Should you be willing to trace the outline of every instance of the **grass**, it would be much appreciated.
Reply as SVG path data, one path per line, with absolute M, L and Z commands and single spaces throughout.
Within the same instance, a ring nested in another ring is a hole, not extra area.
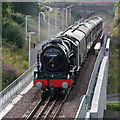
M 8 43 L 6 46 L 2 47 L 2 89 L 3 89 L 12 82 L 23 73 L 27 70 L 29 66 L 28 63 L 28 54 L 27 50 L 23 49 L 18 49 L 17 47 L 9 45 Z
M 115 17 L 113 20 L 111 28 L 111 41 L 110 52 L 109 59 L 110 57 L 109 61 L 109 65 L 108 78 L 108 88 L 107 93 L 113 93 L 120 92 L 120 85 L 119 87 L 120 83 L 120 78 L 119 80 L 120 76 L 119 78 L 120 73 L 118 72 L 120 72 L 119 69 L 119 63 L 120 57 L 119 59 L 120 49 L 119 37 L 120 33 L 117 31 L 120 31 L 120 27 L 118 26 L 120 26 L 120 22 L 116 23 L 118 21 L 116 20 L 120 18 L 119 17 Z M 118 11 L 116 16 L 120 16 L 120 14 Z M 120 11 L 120 8 L 119 9 Z
M 7 47 L 3 47 L 2 50 L 2 55 L 3 63 L 4 63 L 13 68 L 15 68 L 18 74 L 22 74 L 24 72 L 28 69 L 28 61 L 27 63 L 28 59 L 28 54 L 26 50 L 24 49 L 17 49 L 13 47 L 14 48 Z
M 107 103 L 107 110 L 114 111 L 120 111 L 120 103 Z
M 120 84 L 120 80 L 118 80 L 118 71 L 119 67 L 118 60 L 118 53 L 119 49 L 116 42 L 114 42 L 118 39 L 112 38 L 111 39 L 110 53 L 109 58 L 109 64 L 108 79 L 108 84 L 107 91 L 109 94 L 112 93 L 120 92 L 119 86 Z
M 96 16 L 99 16 L 103 18 L 103 22 L 105 22 L 105 21 L 113 19 L 113 21 L 111 27 L 111 42 L 110 47 L 109 60 L 109 64 L 108 77 L 107 92 L 108 94 L 113 93 L 120 92 L 120 85 L 119 87 L 120 83 L 120 80 L 118 79 L 119 75 L 118 73 L 119 71 L 119 64 L 118 60 L 119 58 L 118 54 L 119 54 L 118 37 L 118 31 L 120 31 L 120 29 L 117 25 L 117 27 L 114 26 L 116 25 L 114 25 L 116 20 L 112 18 L 114 17 L 110 14 L 106 12 L 100 12 L 96 14 L 91 17 L 98 15 Z

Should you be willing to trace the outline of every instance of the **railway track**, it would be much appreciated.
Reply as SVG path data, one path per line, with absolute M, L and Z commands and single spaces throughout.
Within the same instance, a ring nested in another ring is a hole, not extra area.
M 52 120 L 56 118 L 58 115 L 62 106 L 67 99 L 67 98 L 69 95 L 72 89 L 72 87 L 70 88 L 69 89 L 66 95 L 63 99 L 53 98 L 50 97 L 45 100 L 43 100 L 41 99 L 29 115 L 26 120 L 27 120 L 36 119 L 34 120 L 42 119 L 44 120 L 48 118 L 52 119 Z

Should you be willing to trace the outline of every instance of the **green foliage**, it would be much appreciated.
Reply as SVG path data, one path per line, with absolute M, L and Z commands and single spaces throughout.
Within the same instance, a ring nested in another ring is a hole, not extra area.
M 3 67 L 2 72 L 2 77 L 3 75 L 2 80 L 2 87 L 3 89 L 9 85 L 9 84 L 13 82 L 13 80 L 17 79 L 18 75 L 16 74 L 15 70 L 11 69 L 12 70 L 5 70 Z
M 19 75 L 26 71 L 28 68 L 28 51 L 24 49 L 19 49 L 15 46 L 13 46 L 9 44 L 6 45 L 6 46 L 2 48 L 2 59 L 3 61 L 6 65 L 12 67 L 10 68 L 14 68 Z
M 2 39 L 0 34 L 0 47 L 2 47 Z
M 2 5 L 2 17 L 10 17 L 8 16 L 11 10 L 10 7 L 11 9 L 11 2 L 3 2 Z
M 118 85 L 120 84 L 120 81 L 118 81 L 118 65 L 119 67 L 118 62 L 118 52 L 117 43 L 115 43 L 115 39 L 111 38 L 111 39 L 114 43 L 111 44 L 110 51 L 109 65 L 109 69 L 108 74 L 109 72 L 108 77 L 108 83 L 107 92 L 110 93 L 120 92 L 118 89 Z
M 24 69 L 28 68 L 29 65 L 27 61 L 22 61 L 22 64 L 21 62 L 23 69 Z
M 6 3 L 8 2 L 4 3 L 3 4 L 2 8 L 3 14 L 2 12 L 3 17 L 2 21 L 3 23 L 3 27 L 2 31 L 3 29 L 2 34 L 3 44 L 4 46 L 7 42 L 8 43 L 12 45 L 16 45 L 19 49 L 20 48 L 24 47 L 24 41 L 25 37 L 24 28 L 23 29 L 25 21 L 25 20 L 24 16 L 18 13 L 14 13 L 11 9 L 12 3 Z
M 40 11 L 41 9 L 41 12 L 44 12 L 46 9 L 43 7 L 41 7 Z
M 119 27 L 120 23 L 119 12 L 118 12 L 120 9 L 120 8 L 116 7 L 118 6 L 118 3 L 117 3 L 113 6 L 117 6 L 115 7 L 116 9 L 116 16 L 114 18 L 111 28 L 111 44 L 110 49 L 110 53 L 109 57 L 110 55 L 109 64 L 109 69 L 108 74 L 109 72 L 108 77 L 108 85 L 107 90 L 108 88 L 107 92 L 109 93 L 113 93 L 120 92 L 120 88 L 119 84 L 120 86 L 120 82 L 119 75 L 120 75 L 119 72 L 119 60 L 120 60 L 119 56 L 120 52 L 119 54 L 120 49 L 120 45 L 118 41 L 119 37 L 120 32 L 119 34 L 120 29 Z
M 3 88 L 4 88 L 12 82 L 17 78 L 28 69 L 29 65 L 28 64 L 28 51 L 24 49 L 19 49 L 15 46 L 9 45 L 11 44 L 6 44 L 6 47 L 3 47 L 2 50 L 2 62 L 3 60 L 2 65 L 2 78 Z
M 14 21 L 19 24 L 23 26 L 24 28 L 25 24 L 25 16 L 19 13 L 12 13 L 12 15 L 11 16 Z
M 37 3 L 35 2 L 12 2 L 12 10 L 14 10 L 16 12 L 21 13 L 25 15 L 30 15 L 34 16 L 38 15 L 38 13 L 40 9 Z
M 117 1 L 114 5 L 113 10 L 117 9 L 119 7 L 120 3 L 120 0 L 118 3 Z
M 72 17 L 73 21 L 74 22 L 75 22 L 81 18 L 80 14 L 76 12 L 72 11 L 71 13 L 73 18 Z
M 120 18 L 116 19 L 113 21 L 113 26 L 114 28 L 118 26 L 120 23 Z
M 107 109 L 113 111 L 120 111 L 120 103 L 107 103 Z
M 7 27 L 3 28 L 3 40 L 6 40 L 6 42 L 11 44 L 14 45 L 18 46 L 18 48 L 22 48 L 24 45 L 24 38 L 25 40 L 24 31 L 23 32 L 22 27 L 15 22 L 11 21 L 8 21 L 6 24 L 8 25 L 4 25 Z

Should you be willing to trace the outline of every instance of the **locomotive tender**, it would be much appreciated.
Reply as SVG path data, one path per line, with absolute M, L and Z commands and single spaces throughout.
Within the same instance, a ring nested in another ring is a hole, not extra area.
M 62 94 L 66 93 L 67 89 L 74 84 L 75 84 L 76 78 L 76 72 L 78 72 L 80 70 L 81 66 L 85 60 L 87 56 L 89 50 L 96 40 L 97 39 L 101 36 L 102 30 L 102 18 L 98 17 L 93 17 L 95 18 L 88 19 L 81 23 L 76 23 L 65 30 L 61 32 L 54 37 L 48 42 L 42 45 L 42 52 L 37 54 L 37 63 L 38 63 L 37 67 L 37 71 L 34 72 L 34 81 L 33 81 L 35 86 L 40 89 L 43 94 L 48 92 L 49 94 L 53 96 L 55 94 Z

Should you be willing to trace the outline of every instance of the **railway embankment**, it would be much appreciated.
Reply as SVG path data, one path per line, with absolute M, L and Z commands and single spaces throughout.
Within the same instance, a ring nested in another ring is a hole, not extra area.
M 60 116 L 58 117 L 63 118 L 67 116 L 70 116 L 69 110 L 73 112 L 73 115 L 71 112 L 71 117 L 74 117 L 75 113 L 72 111 L 77 111 L 78 105 L 80 103 L 78 103 L 80 96 L 84 94 L 86 90 L 88 85 L 88 81 L 86 79 L 90 77 L 91 71 L 93 66 L 91 66 L 93 64 L 94 64 L 95 58 L 96 57 L 90 56 L 89 56 L 87 60 L 85 66 L 84 64 L 82 71 L 81 69 L 80 75 L 83 76 L 79 78 L 78 82 L 80 82 L 75 86 L 77 87 L 74 87 L 72 92 L 71 93 L 71 94 L 68 99 L 68 102 L 65 103 L 63 107 L 64 108 L 66 109 L 61 110 Z M 32 89 L 30 89 L 27 93 L 23 95 L 21 100 L 16 103 L 12 109 L 8 113 L 4 118 L 17 118 L 26 117 L 24 114 L 26 111 L 26 113 L 28 112 L 29 114 L 29 110 L 32 110 L 37 103 L 40 98 L 41 97 L 37 97 L 40 96 L 36 88 L 32 87 Z M 106 31 L 110 30 L 111 29 L 106 29 Z M 90 71 L 85 71 L 88 69 Z M 110 24 L 111 23 L 107 24 L 110 25 Z M 90 65 L 89 63 L 90 63 L 92 64 Z M 82 85 L 82 87 L 79 86 Z M 77 93 L 80 92 L 80 94 Z M 63 113 L 67 112 L 66 113 L 66 114 Z M 86 81 L 83 80 L 85 79 Z M 89 66 L 86 66 L 87 65 Z
M 79 100 L 80 96 L 82 96 L 86 92 L 88 85 L 90 76 L 92 72 L 92 68 L 93 69 L 96 58 L 96 56 L 94 55 L 89 55 L 86 62 L 81 70 L 79 79 L 78 79 L 76 84 L 73 89 L 70 95 L 67 100 L 63 106 L 62 111 L 61 109 L 60 117 L 69 117 L 74 118 L 80 103 L 80 98 Z M 35 87 L 32 87 L 32 89 L 30 89 L 27 93 L 22 96 L 22 100 L 21 98 L 16 104 L 15 103 L 12 109 L 3 117 L 5 118 L 22 118 L 27 117 L 28 114 L 29 116 L 30 111 L 34 108 L 40 99 L 40 94 Z M 75 103 L 77 104 L 74 104 Z M 72 116 L 69 116 L 70 115 Z

